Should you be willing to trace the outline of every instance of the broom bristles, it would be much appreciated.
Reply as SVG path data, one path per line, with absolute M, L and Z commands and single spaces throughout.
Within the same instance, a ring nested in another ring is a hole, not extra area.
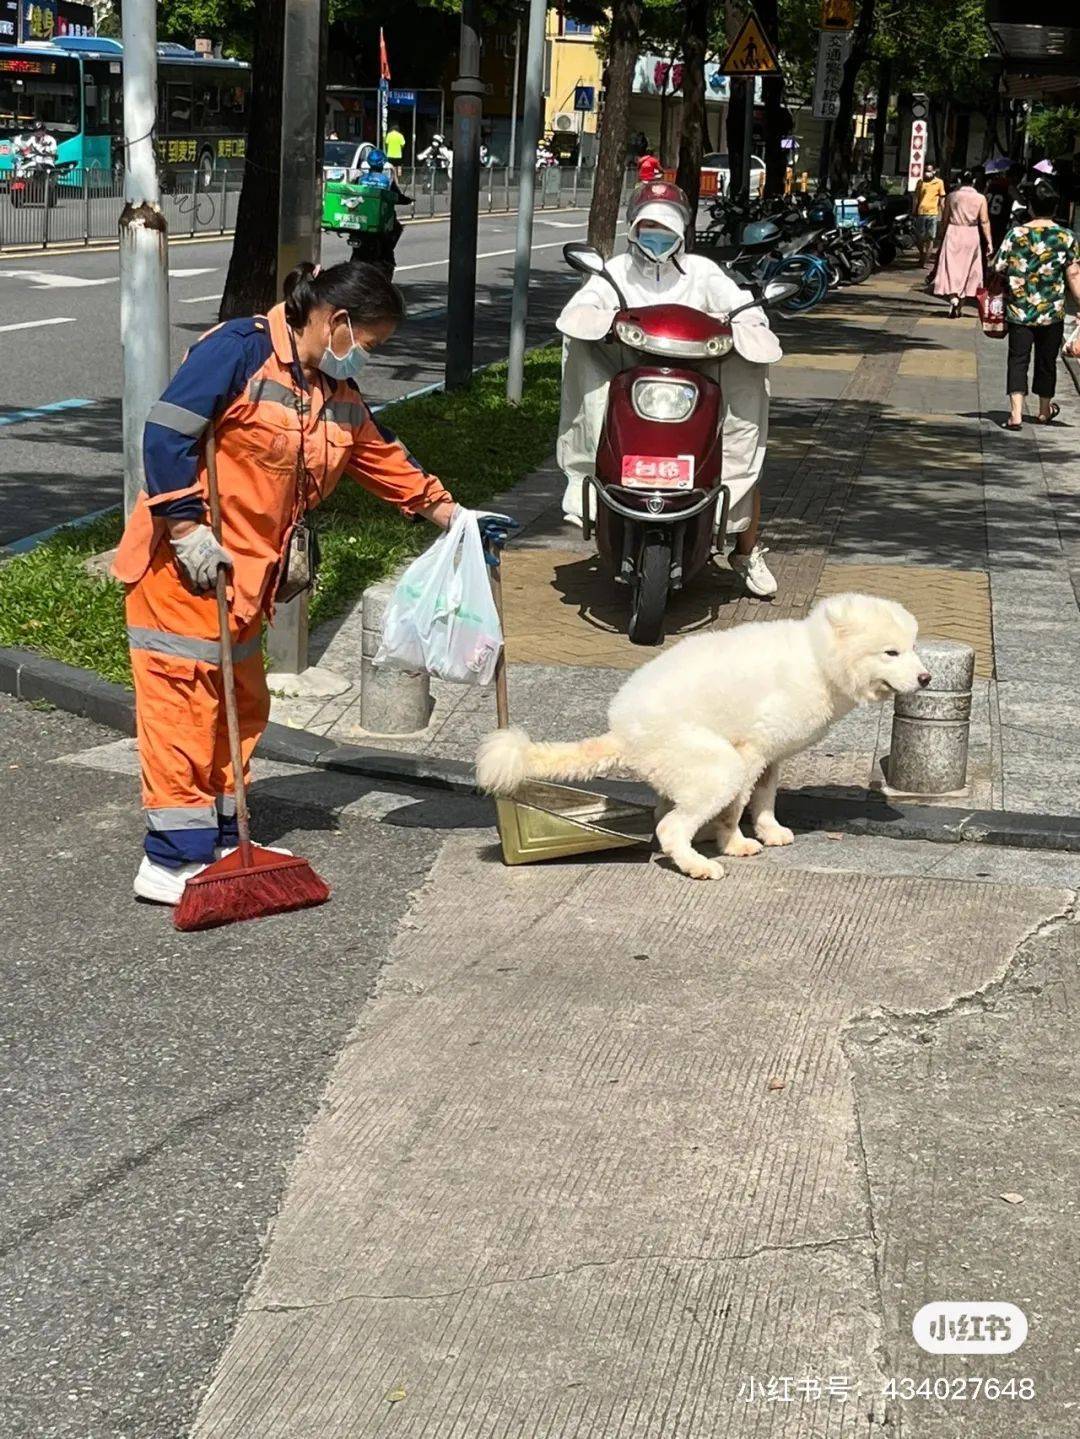
M 189 880 L 172 916 L 177 930 L 193 931 L 320 905 L 330 897 L 330 888 L 302 858 L 281 855 L 252 846 L 253 866 L 245 869 L 239 863 L 239 852 L 224 858 Z

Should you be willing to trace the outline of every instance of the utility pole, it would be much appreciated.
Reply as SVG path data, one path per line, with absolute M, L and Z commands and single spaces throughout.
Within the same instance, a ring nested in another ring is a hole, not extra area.
M 147 415 L 169 382 L 168 227 L 161 206 L 153 139 L 157 102 L 156 0 L 125 0 L 122 19 L 123 65 L 124 181 L 125 204 L 119 222 L 120 319 L 123 371 L 124 510 L 129 515 L 144 485 L 142 442 Z
M 521 131 L 519 186 L 507 386 L 507 399 L 514 404 L 519 404 L 522 398 L 529 281 L 531 262 L 536 166 L 535 159 L 540 131 L 542 96 L 544 30 L 546 11 L 546 0 L 530 0 L 525 71 L 525 97 Z
M 323 145 L 325 64 L 328 0 L 286 0 L 282 58 L 282 88 L 279 167 L 279 212 L 277 218 L 277 290 L 280 295 L 283 278 L 299 261 L 319 259 L 321 233 L 318 214 L 319 166 Z M 348 688 L 348 681 L 325 670 L 309 666 L 308 591 L 276 608 L 274 620 L 267 632 L 268 681 L 273 691 L 301 697 L 330 697 Z
M 483 89 L 479 76 L 480 46 L 480 0 L 462 0 L 458 78 L 453 84 L 453 177 L 452 181 L 445 378 L 447 390 L 464 388 L 472 380 L 479 186 L 479 147 Z
M 519 86 L 521 31 L 521 23 L 520 18 L 515 21 L 515 40 L 511 119 L 510 126 L 509 154 L 507 161 L 510 177 L 513 177 L 515 165 L 515 150 Z

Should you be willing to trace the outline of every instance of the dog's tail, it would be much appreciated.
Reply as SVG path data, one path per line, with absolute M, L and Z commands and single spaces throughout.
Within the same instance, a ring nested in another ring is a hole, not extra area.
M 477 776 L 480 789 L 490 793 L 508 795 L 520 788 L 528 779 L 584 780 L 607 774 L 619 766 L 620 756 L 619 746 L 611 733 L 570 743 L 533 743 L 521 728 L 495 730 L 484 738 L 477 753 Z

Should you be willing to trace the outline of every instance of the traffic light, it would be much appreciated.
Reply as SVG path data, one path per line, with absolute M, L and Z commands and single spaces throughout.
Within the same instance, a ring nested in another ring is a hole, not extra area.
M 911 119 L 924 120 L 928 117 L 929 103 L 929 96 L 925 93 L 917 92 L 912 94 L 911 99 Z

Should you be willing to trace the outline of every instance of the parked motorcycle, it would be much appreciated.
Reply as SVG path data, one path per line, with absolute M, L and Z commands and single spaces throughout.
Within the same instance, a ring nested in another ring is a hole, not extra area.
M 731 494 L 721 480 L 723 407 L 722 385 L 697 365 L 721 361 L 733 349 L 732 318 L 742 310 L 791 298 L 797 285 L 775 280 L 765 287 L 763 300 L 751 300 L 728 316 L 717 317 L 678 303 L 630 307 L 598 251 L 583 243 L 569 243 L 562 250 L 567 263 L 579 274 L 603 276 L 614 290 L 619 308 L 607 339 L 639 353 L 639 362 L 611 378 L 594 473 L 586 478 L 583 500 L 583 531 L 586 538 L 594 537 L 602 567 L 631 592 L 629 639 L 640 645 L 660 643 L 669 596 L 685 587 L 724 542 Z

